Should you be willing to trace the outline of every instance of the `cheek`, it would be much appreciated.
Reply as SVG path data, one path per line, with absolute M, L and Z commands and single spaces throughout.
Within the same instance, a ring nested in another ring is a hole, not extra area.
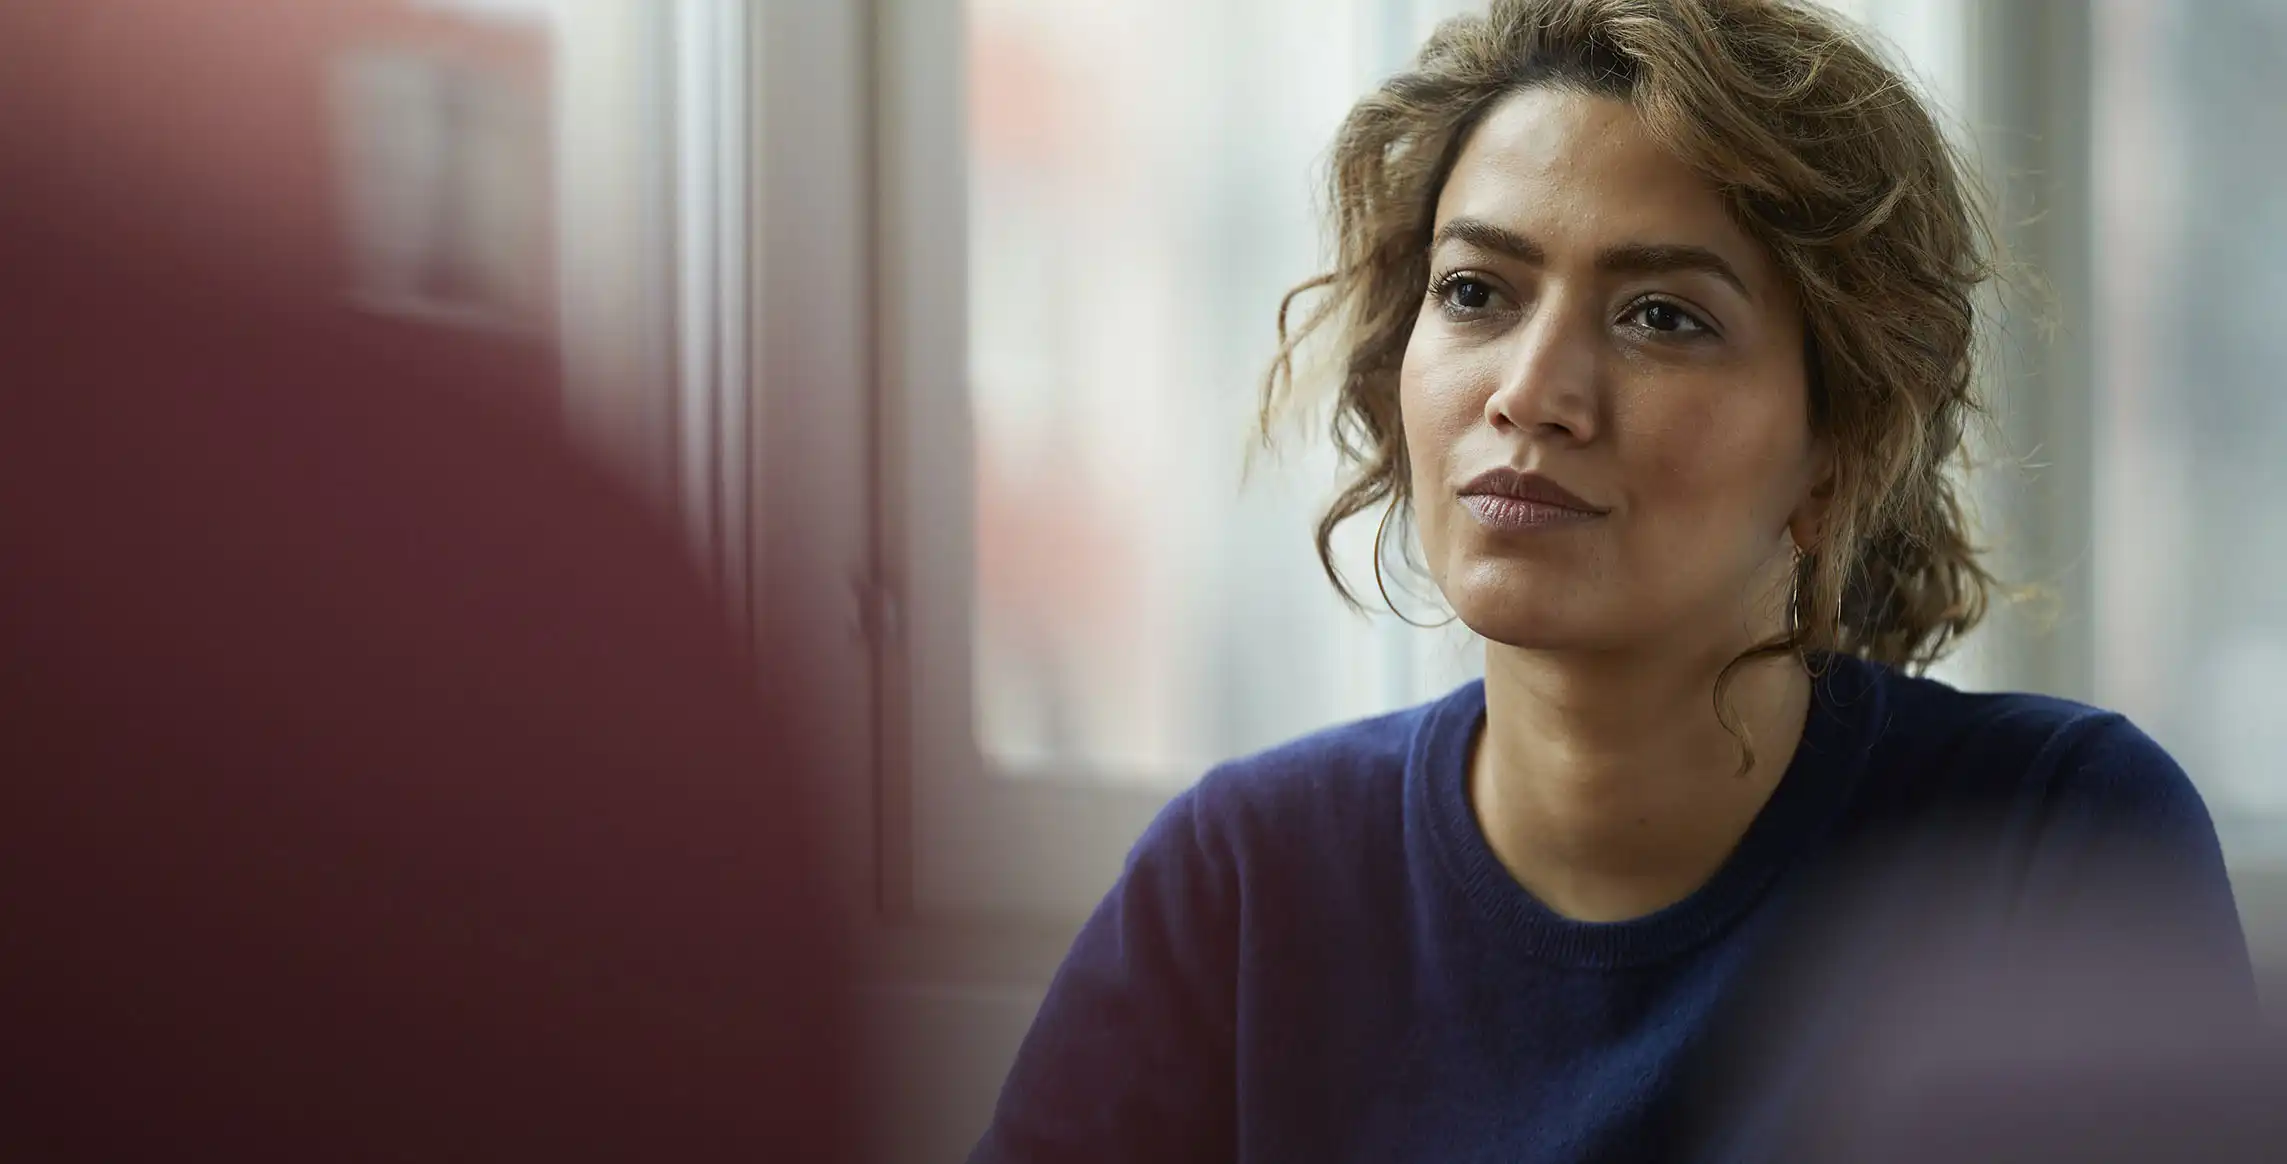
M 1425 541 L 1435 536 L 1443 508 L 1434 503 L 1447 490 L 1453 449 L 1479 418 L 1483 407 L 1470 367 L 1439 344 L 1432 329 L 1420 329 L 1409 346 L 1399 376 L 1399 403 L 1418 521 Z
M 1808 453 L 1807 421 L 1800 403 L 1787 398 L 1785 387 L 1750 394 L 1738 391 L 1735 385 L 1670 385 L 1640 395 L 1615 421 L 1625 436 L 1641 506 L 1666 524 L 1686 524 L 1703 536 L 1735 530 L 1760 536 L 1766 530 L 1742 530 L 1743 525 L 1780 525 L 1793 506 Z
M 1400 365 L 1399 400 L 1408 449 L 1418 479 L 1438 471 L 1454 446 L 1482 417 L 1487 390 L 1483 355 L 1456 346 L 1434 326 L 1418 326 Z

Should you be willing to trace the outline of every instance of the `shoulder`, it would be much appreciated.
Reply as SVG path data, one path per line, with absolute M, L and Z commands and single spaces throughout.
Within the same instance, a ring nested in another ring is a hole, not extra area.
M 1884 670 L 1885 715 L 1877 747 L 1918 778 L 1944 777 L 1970 791 L 2035 799 L 2055 805 L 2106 803 L 2123 810 L 2193 812 L 2205 819 L 2205 809 L 2191 780 L 2164 748 L 2122 714 L 2069 699 L 2024 692 L 1964 692 L 1940 681 Z
M 1960 905 L 1959 889 L 2002 906 L 2011 930 L 2057 950 L 2100 949 L 2126 957 L 2118 943 L 2128 938 L 2199 972 L 2216 997 L 2244 1001 L 2251 996 L 2246 954 L 2227 868 L 2212 818 L 2191 777 L 2161 745 L 2121 714 L 2072 700 L 2027 693 L 1968 693 L 1938 682 L 1883 670 L 1882 726 L 1873 747 L 1879 775 L 1860 821 L 1904 849 L 1879 848 L 1878 859 L 1904 860 L 1907 877 L 1931 901 Z
M 2165 865 L 2222 880 L 2222 857 L 2212 817 L 2192 778 L 2161 745 L 2120 713 L 2066 699 L 2022 692 L 1970 693 L 1933 680 L 1884 671 L 1883 723 L 1874 746 L 1878 773 L 1867 810 L 1888 825 L 1942 825 L 1951 832 L 1987 828 L 2028 861 L 2067 867 L 2094 861 L 2119 867 Z

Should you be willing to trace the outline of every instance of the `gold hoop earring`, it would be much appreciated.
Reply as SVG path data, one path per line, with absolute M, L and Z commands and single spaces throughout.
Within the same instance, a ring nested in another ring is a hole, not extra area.
M 1398 610 L 1387 591 L 1382 570 L 1382 553 L 1388 521 L 1397 504 L 1394 498 L 1385 508 L 1382 516 L 1378 521 L 1371 551 L 1371 557 L 1377 589 L 1391 613 L 1401 621 L 1418 629 L 1437 630 L 1446 627 L 1458 618 L 1457 611 L 1438 623 L 1424 623 L 1413 620 Z
M 1795 547 L 1790 567 L 1790 584 L 1787 600 L 1788 641 L 1799 651 L 1806 646 L 1804 621 L 1802 617 L 1802 583 L 1806 565 L 1811 559 L 1800 547 Z

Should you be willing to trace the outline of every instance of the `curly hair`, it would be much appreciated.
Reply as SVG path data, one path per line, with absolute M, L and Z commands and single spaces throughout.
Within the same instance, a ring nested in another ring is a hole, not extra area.
M 1296 398 L 1297 351 L 1313 338 L 1328 345 L 1340 377 L 1330 429 L 1351 473 L 1316 529 L 1320 559 L 1336 588 L 1357 604 L 1334 562 L 1332 536 L 1342 522 L 1380 505 L 1409 513 L 1412 497 L 1397 381 L 1425 285 L 1435 204 L 1470 132 L 1505 97 L 1532 86 L 1560 86 L 1629 102 L 1652 137 L 1705 176 L 1790 278 L 1805 315 L 1809 421 L 1834 452 L 1833 496 L 1818 538 L 1796 565 L 1788 634 L 1733 661 L 1786 653 L 1842 652 L 1919 670 L 1939 659 L 1984 616 L 1993 579 L 1980 564 L 1950 466 L 1964 455 L 1964 422 L 1982 411 L 1974 390 L 1975 292 L 1994 271 L 1994 235 L 1972 194 L 1968 167 L 1905 80 L 1834 16 L 1788 0 L 1492 0 L 1489 13 L 1444 22 L 1407 70 L 1359 101 L 1340 128 L 1330 167 L 1335 267 L 1290 291 L 1278 310 L 1279 352 L 1263 387 L 1263 437 Z M 1289 310 L 1309 295 L 1312 307 L 1290 332 Z

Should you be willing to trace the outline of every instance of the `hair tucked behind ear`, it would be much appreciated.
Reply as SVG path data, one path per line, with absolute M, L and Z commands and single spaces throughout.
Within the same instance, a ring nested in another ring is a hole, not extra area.
M 1279 310 L 1280 349 L 1263 390 L 1264 435 L 1296 394 L 1295 358 L 1306 342 L 1328 344 L 1338 360 L 1332 437 L 1353 470 L 1316 530 L 1322 564 L 1346 599 L 1357 601 L 1332 561 L 1332 535 L 1342 523 L 1381 504 L 1412 504 L 1397 378 L 1428 276 L 1428 249 L 1438 195 L 1469 133 L 1500 99 L 1532 85 L 1564 86 L 1629 102 L 1651 134 L 1724 192 L 1738 221 L 1771 250 L 1797 290 L 1807 322 L 1811 424 L 1834 452 L 1833 495 L 1822 530 L 1799 564 L 1791 633 L 1727 667 L 1716 697 L 1742 662 L 1777 653 L 1841 652 L 1920 669 L 1939 658 L 1983 617 L 1992 580 L 1978 561 L 1951 469 L 1962 457 L 1965 420 L 1980 411 L 1973 389 L 1974 291 L 1991 273 L 1992 236 L 1970 195 L 1966 167 L 1907 83 L 1834 18 L 1810 6 L 1774 0 L 1493 0 L 1488 14 L 1447 21 L 1423 48 L 1414 66 L 1359 101 L 1338 132 L 1330 168 L 1335 267 L 1292 290 Z

